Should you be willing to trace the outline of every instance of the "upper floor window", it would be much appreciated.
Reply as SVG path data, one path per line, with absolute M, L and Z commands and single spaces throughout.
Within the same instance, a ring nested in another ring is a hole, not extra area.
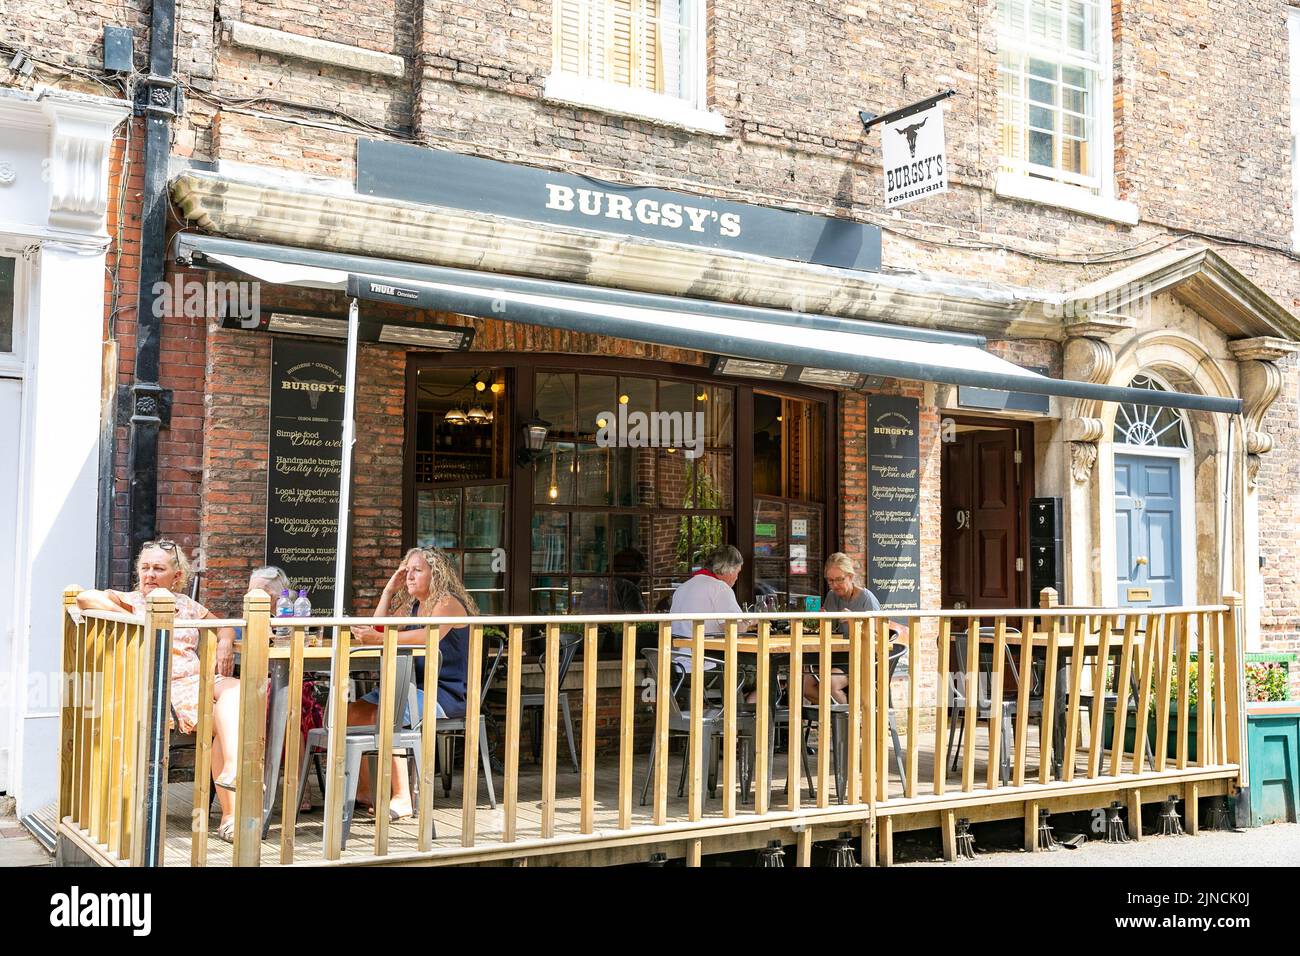
M 1290 82 L 1291 104 L 1292 155 L 1293 193 L 1292 206 L 1293 228 L 1293 247 L 1300 252 L 1300 8 L 1292 8 L 1288 14 L 1288 25 L 1290 45 Z
M 704 0 L 554 0 L 553 69 L 546 85 L 546 97 L 722 133 L 726 126 L 719 115 L 707 112 L 705 100 Z
M 1111 145 L 1110 124 L 1103 112 L 1110 108 L 1108 44 L 1110 40 L 1108 5 L 1094 0 L 998 0 L 999 91 L 999 117 L 1002 167 L 1008 172 L 1103 192 Z

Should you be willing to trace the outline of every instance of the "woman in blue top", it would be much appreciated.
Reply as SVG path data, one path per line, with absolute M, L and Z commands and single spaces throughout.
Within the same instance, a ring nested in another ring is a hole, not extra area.
M 478 614 L 477 606 L 445 556 L 434 549 L 414 548 L 409 551 L 385 587 L 374 613 L 376 617 L 408 616 L 415 617 L 464 617 Z M 466 703 L 469 627 L 444 625 L 438 628 L 441 662 L 438 673 L 436 716 L 442 718 L 464 716 Z M 394 820 L 412 816 L 412 805 L 404 759 L 394 758 L 392 774 L 393 788 L 390 812 Z M 377 716 L 379 693 L 377 689 L 348 707 L 348 725 L 374 725 Z M 383 630 L 371 627 L 359 627 L 352 630 L 353 639 L 362 644 L 383 644 Z M 401 629 L 398 644 L 424 645 L 424 626 L 412 625 Z M 358 789 L 358 803 L 371 802 L 367 762 L 363 760 Z M 420 657 L 416 666 L 418 684 L 423 684 L 423 661 Z M 423 709 L 423 693 L 420 689 L 418 706 Z

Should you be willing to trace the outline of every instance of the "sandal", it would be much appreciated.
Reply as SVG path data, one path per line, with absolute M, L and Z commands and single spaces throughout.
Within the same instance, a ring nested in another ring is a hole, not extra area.
M 221 821 L 217 831 L 217 837 L 222 841 L 233 844 L 234 832 L 234 822 L 233 817 L 225 820 Z

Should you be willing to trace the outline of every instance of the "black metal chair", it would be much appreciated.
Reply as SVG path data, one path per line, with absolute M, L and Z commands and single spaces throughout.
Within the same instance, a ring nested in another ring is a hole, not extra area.
M 530 714 L 530 738 L 534 760 L 540 760 L 542 726 L 545 698 L 544 693 L 521 694 L 520 702 L 521 714 Z M 559 656 L 557 684 L 562 687 L 572 663 L 583 642 L 583 635 L 579 633 L 563 633 L 559 634 Z M 574 773 L 579 772 L 579 763 L 576 751 L 575 738 L 568 693 L 560 690 L 557 700 L 564 723 Z M 538 660 L 544 674 L 548 663 L 544 651 Z

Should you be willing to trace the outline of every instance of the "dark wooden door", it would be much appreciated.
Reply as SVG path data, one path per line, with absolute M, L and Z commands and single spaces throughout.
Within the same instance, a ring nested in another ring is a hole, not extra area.
M 1017 463 L 1017 431 L 1013 429 L 992 429 L 957 432 L 955 441 L 944 443 L 941 478 L 942 524 L 942 598 L 944 607 L 1001 608 L 1021 604 L 1021 528 L 1022 494 L 1019 476 L 1024 466 Z

